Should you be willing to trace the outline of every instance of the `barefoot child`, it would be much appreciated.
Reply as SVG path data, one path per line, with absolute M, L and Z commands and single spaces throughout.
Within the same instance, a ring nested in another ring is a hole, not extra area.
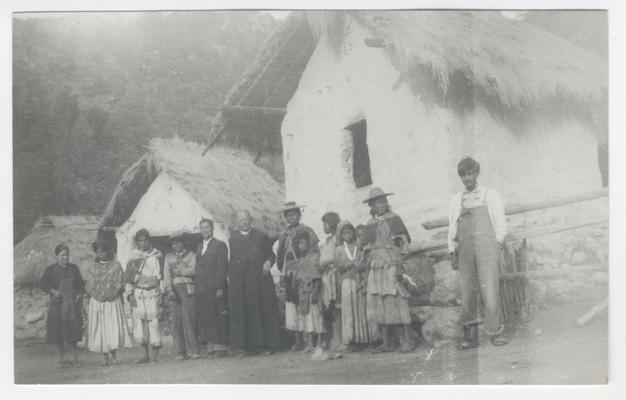
M 298 314 L 298 329 L 304 337 L 305 341 L 305 347 L 303 352 L 310 352 L 315 349 L 315 345 L 322 346 L 322 336 L 324 329 L 321 305 L 321 286 L 320 257 L 319 252 L 311 251 L 310 236 L 309 232 L 305 231 L 299 231 L 294 238 L 294 243 L 297 250 L 298 262 L 295 273 L 295 280 L 297 284 L 298 292 L 298 300 L 296 309 Z
M 334 257 L 337 268 L 340 274 L 341 290 L 341 318 L 342 326 L 341 330 L 342 340 L 340 351 L 347 350 L 355 351 L 374 342 L 374 333 L 377 329 L 375 325 L 368 322 L 366 311 L 366 286 L 364 275 L 366 268 L 363 251 L 358 245 L 355 227 L 349 221 L 343 221 L 339 224 L 338 233 L 338 239 Z
M 320 265 L 322 276 L 322 312 L 325 325 L 325 332 L 324 344 L 325 348 L 337 348 L 341 343 L 341 284 L 334 260 L 335 253 L 338 237 L 337 227 L 340 222 L 340 215 L 331 211 L 326 213 L 322 216 L 323 228 L 324 233 L 328 235 L 325 241 L 320 247 Z
M 452 197 L 449 208 L 449 225 L 448 246 L 452 259 L 453 268 L 458 269 L 460 273 L 462 304 L 462 314 L 461 321 L 464 333 L 463 340 L 456 346 L 460 350 L 478 347 L 478 325 L 484 323 L 485 333 L 490 337 L 493 345 L 501 346 L 507 343 L 506 339 L 502 336 L 503 326 L 500 319 L 499 298 L 499 265 L 500 247 L 508 230 L 502 201 L 497 191 L 479 186 L 477 181 L 480 171 L 480 164 L 468 156 L 459 162 L 457 170 L 465 189 Z M 481 316 L 479 305 L 479 296 L 484 304 L 484 321 Z
M 304 347 L 302 335 L 299 331 L 299 319 L 297 311 L 298 295 L 298 290 L 295 278 L 295 272 L 298 260 L 294 238 L 296 234 L 301 231 L 305 231 L 309 233 L 309 252 L 317 252 L 319 255 L 319 240 L 313 230 L 300 222 L 303 205 L 298 205 L 294 202 L 287 202 L 283 210 L 283 215 L 288 225 L 281 234 L 278 241 L 277 256 L 277 267 L 281 273 L 281 284 L 285 289 L 285 329 L 294 333 L 294 344 L 291 349 L 293 351 L 301 351 Z

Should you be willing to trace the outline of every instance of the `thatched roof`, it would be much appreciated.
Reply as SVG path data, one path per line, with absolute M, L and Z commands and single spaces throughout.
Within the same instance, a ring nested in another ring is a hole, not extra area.
M 260 51 L 248 68 L 227 94 L 213 130 L 209 136 L 209 140 L 220 139 L 219 142 L 243 147 L 254 152 L 261 148 L 277 153 L 282 152 L 282 144 L 279 133 L 286 105 L 294 94 L 301 76 L 316 45 L 316 40 L 307 24 L 303 23 L 302 13 L 293 12 L 264 43 Z
M 133 212 L 139 201 L 159 174 L 163 172 L 175 180 L 197 201 L 208 211 L 212 213 L 217 222 L 223 223 L 227 228 L 233 228 L 235 213 L 240 210 L 248 210 L 252 215 L 256 227 L 271 235 L 277 235 L 281 228 L 280 210 L 284 200 L 284 192 L 281 186 L 264 170 L 253 164 L 249 155 L 236 150 L 221 148 L 214 148 L 203 157 L 203 147 L 199 144 L 175 138 L 170 140 L 160 139 L 152 139 L 148 152 L 125 172 L 105 210 L 100 226 L 121 226 Z
M 40 218 L 26 237 L 14 247 L 14 285 L 19 286 L 37 285 L 46 267 L 56 262 L 54 250 L 57 245 L 62 243 L 67 245 L 70 249 L 70 262 L 79 265 L 82 274 L 86 276 L 94 259 L 94 255 L 90 245 L 96 240 L 99 218 L 95 216 L 49 216 Z
M 280 151 L 280 128 L 287 103 L 293 95 L 319 37 L 323 37 L 336 45 L 341 43 L 345 22 L 352 19 L 372 34 L 371 38 L 382 44 L 384 51 L 414 92 L 431 101 L 459 110 L 480 103 L 492 112 L 502 115 L 523 114 L 527 111 L 558 111 L 587 110 L 590 102 L 601 101 L 607 94 L 607 66 L 604 60 L 550 33 L 525 22 L 511 19 L 496 11 L 328 11 L 324 12 L 294 12 L 267 41 L 251 65 L 227 96 L 216 125 L 209 135 L 210 142 L 241 145 L 259 152 L 263 150 Z

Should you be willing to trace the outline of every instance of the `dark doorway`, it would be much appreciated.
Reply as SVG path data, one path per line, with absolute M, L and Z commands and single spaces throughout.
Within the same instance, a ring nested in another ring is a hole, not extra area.
M 365 119 L 362 119 L 344 128 L 351 133 L 353 149 L 352 162 L 352 172 L 354 181 L 357 188 L 367 186 L 372 184 L 369 152 L 367 142 L 367 123 Z

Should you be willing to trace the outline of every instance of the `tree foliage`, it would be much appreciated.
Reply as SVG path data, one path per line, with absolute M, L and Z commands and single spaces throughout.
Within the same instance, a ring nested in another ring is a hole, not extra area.
M 115 185 L 126 168 L 140 156 L 151 138 L 177 135 L 192 140 L 205 140 L 216 112 L 225 94 L 255 55 L 262 42 L 277 25 L 273 17 L 262 12 L 219 12 L 80 13 L 50 18 L 15 18 L 13 28 L 13 107 L 14 240 L 19 241 L 38 216 L 54 214 L 98 214 L 103 210 Z

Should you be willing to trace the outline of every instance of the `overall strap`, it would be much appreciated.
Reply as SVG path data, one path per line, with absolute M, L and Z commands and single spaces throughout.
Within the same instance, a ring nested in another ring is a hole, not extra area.
M 482 201 L 483 202 L 481 203 L 486 204 L 486 200 L 487 194 L 489 190 L 490 189 L 486 188 L 485 187 L 483 196 Z

